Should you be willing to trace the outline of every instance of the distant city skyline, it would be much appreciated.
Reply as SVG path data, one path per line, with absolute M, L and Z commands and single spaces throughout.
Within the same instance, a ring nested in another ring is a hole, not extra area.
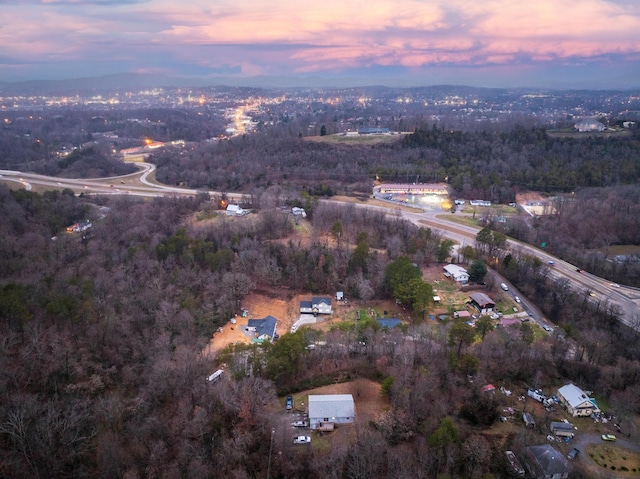
M 401 0 L 397 2 L 378 0 L 325 0 L 301 3 L 290 0 L 248 0 L 232 2 L 225 0 L 191 0 L 180 2 L 165 0 L 0 0 L 0 14 L 4 21 L 0 29 L 0 81 L 57 80 L 93 77 L 119 73 L 147 73 L 208 80 L 269 76 L 322 79 L 337 85 L 345 79 L 362 80 L 362 84 L 405 86 L 452 84 L 492 87 L 571 88 L 605 89 L 612 88 L 640 88 L 640 0 L 537 0 L 526 2 L 507 0 Z

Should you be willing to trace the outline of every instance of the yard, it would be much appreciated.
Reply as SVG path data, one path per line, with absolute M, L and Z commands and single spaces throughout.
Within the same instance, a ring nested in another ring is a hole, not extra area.
M 587 446 L 586 451 L 590 459 L 600 466 L 601 471 L 607 471 L 619 477 L 640 477 L 640 453 L 628 450 L 616 445 L 608 444 L 594 444 Z

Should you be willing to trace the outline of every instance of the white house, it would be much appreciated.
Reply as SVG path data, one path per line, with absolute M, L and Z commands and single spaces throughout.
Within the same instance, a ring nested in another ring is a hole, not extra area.
M 308 395 L 309 424 L 311 429 L 318 429 L 328 424 L 348 424 L 353 423 L 355 416 L 355 408 L 353 396 L 350 394 L 338 394 L 334 395 Z
M 456 282 L 463 284 L 467 284 L 469 280 L 469 275 L 465 269 L 457 265 L 453 264 L 448 264 L 443 268 L 444 274 L 448 278 L 452 278 Z
M 585 392 L 573 384 L 568 384 L 558 389 L 558 398 L 561 403 L 566 406 L 567 410 L 573 417 L 584 416 L 590 416 L 594 413 L 599 413 L 600 411 L 593 399 L 589 398 Z
M 311 301 L 300 301 L 300 312 L 308 314 L 332 314 L 332 302 L 331 298 L 325 297 L 313 297 Z
M 235 205 L 229 204 L 226 209 L 226 215 L 229 216 L 243 216 L 247 214 L 249 212 L 246 210 L 242 209 L 239 205 Z

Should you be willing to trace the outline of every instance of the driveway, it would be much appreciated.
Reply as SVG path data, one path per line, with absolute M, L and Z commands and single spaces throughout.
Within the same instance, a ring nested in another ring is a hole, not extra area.
M 590 444 L 600 444 L 604 443 L 601 438 L 601 434 L 582 434 L 578 433 L 574 439 L 569 444 L 570 446 L 575 447 L 581 450 Z M 640 444 L 632 442 L 627 439 L 621 438 L 619 434 L 615 434 L 617 439 L 615 442 L 608 442 L 607 445 L 617 445 L 629 450 L 631 450 L 640 453 Z

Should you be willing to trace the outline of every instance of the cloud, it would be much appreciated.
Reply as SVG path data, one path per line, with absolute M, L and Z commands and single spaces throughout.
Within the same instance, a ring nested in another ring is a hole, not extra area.
M 526 2 L 506 0 L 401 0 L 397 3 L 384 0 L 324 0 L 320 2 L 302 2 L 291 0 L 215 0 L 191 0 L 180 2 L 172 0 L 29 0 L 1 2 L 4 20 L 0 21 L 0 41 L 10 64 L 12 59 L 31 64 L 65 62 L 69 64 L 102 61 L 129 69 L 154 68 L 164 55 L 164 68 L 187 71 L 223 68 L 240 69 L 246 74 L 265 72 L 276 74 L 308 72 L 336 72 L 378 66 L 414 69 L 453 65 L 469 67 L 603 61 L 610 55 L 636 60 L 640 49 L 640 2 L 629 0 L 533 0 Z

